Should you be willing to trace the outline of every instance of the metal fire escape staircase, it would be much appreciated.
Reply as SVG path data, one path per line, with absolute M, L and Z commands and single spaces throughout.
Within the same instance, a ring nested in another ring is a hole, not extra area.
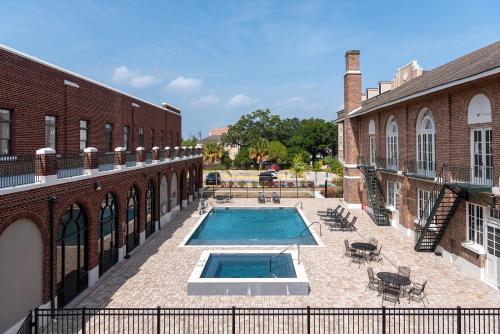
M 423 215 L 420 219 L 416 227 L 416 240 L 415 250 L 423 252 L 433 252 L 439 244 L 444 234 L 449 223 L 456 211 L 462 200 L 467 200 L 468 192 L 450 179 L 450 171 L 445 164 L 443 165 L 439 174 L 436 178 L 434 186 L 429 199 L 426 203 L 423 211 Z
M 365 182 L 368 190 L 368 195 L 373 212 L 375 223 L 380 226 L 390 226 L 388 211 L 385 206 L 385 201 L 383 196 L 383 192 L 379 182 L 376 174 L 375 167 L 368 164 L 364 159 L 360 159 L 360 161 L 358 165 L 365 178 Z

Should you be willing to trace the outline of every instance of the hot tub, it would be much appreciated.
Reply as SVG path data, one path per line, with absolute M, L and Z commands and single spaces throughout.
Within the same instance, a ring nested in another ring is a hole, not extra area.
M 188 295 L 308 295 L 310 290 L 306 273 L 302 264 L 298 259 L 296 251 L 288 251 L 281 253 L 269 251 L 236 251 L 225 250 L 221 251 L 204 251 L 200 257 L 188 281 Z

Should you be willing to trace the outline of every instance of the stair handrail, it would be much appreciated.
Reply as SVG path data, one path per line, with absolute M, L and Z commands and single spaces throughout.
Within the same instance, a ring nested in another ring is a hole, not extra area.
M 281 255 L 291 247 L 296 246 L 297 246 L 297 263 L 299 264 L 301 263 L 300 256 L 300 246 L 297 242 L 297 244 L 293 244 L 286 246 L 283 250 L 276 254 L 271 257 L 269 261 L 269 271 L 273 276 L 272 271 L 272 262 L 277 256 Z
M 446 183 L 444 179 L 445 173 L 447 169 L 447 165 L 443 163 L 441 169 L 439 173 L 435 178 L 435 182 L 431 194 L 432 198 L 429 199 L 425 204 L 423 212 L 424 216 L 419 219 L 418 224 L 420 227 L 417 226 L 417 232 L 418 237 L 417 242 L 415 246 L 416 249 L 419 249 L 424 238 L 433 220 L 433 218 L 437 210 L 436 204 L 440 201 L 440 195 Z M 420 233 L 418 230 L 420 228 Z
M 303 209 L 303 205 L 302 201 L 300 201 L 296 203 L 294 207 L 297 208 L 297 207 L 300 203 L 300 207 L 302 211 Z
M 309 230 L 309 227 L 313 225 L 314 224 L 318 224 L 320 227 L 320 236 L 322 236 L 322 226 L 320 222 L 316 221 L 314 222 L 313 222 L 306 226 L 306 228 L 301 231 L 298 235 L 299 236 L 303 235 L 301 234 L 303 233 L 307 230 Z
M 370 185 L 367 184 L 367 188 L 369 195 L 368 197 L 374 211 L 380 209 L 378 209 L 380 206 L 378 202 L 379 202 L 376 195 L 375 196 L 375 201 L 372 200 L 372 196 L 370 194 L 371 190 Z M 364 164 L 358 164 L 358 167 L 365 176 L 366 179 L 370 176 L 367 176 L 367 171 L 371 168 L 375 171 L 375 167 L 370 165 Z M 382 190 L 381 192 L 380 190 L 380 195 L 383 201 L 382 205 L 385 201 Z M 385 209 L 385 205 L 383 211 L 385 212 L 380 212 L 384 215 L 387 215 L 387 211 Z M 363 159 L 364 161 L 363 157 L 357 157 L 360 163 Z M 376 216 L 375 219 L 378 226 L 378 219 Z M 377 185 L 378 188 L 381 185 Z

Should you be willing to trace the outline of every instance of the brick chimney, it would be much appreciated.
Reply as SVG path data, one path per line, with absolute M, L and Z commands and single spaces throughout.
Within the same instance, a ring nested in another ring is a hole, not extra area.
M 359 60 L 360 54 L 360 50 L 348 50 L 345 55 L 346 71 L 344 75 L 344 119 L 343 126 L 344 148 L 344 199 L 347 203 L 349 208 L 359 208 L 361 201 L 360 196 L 363 192 L 361 177 L 361 173 L 357 167 L 358 157 L 359 153 L 358 149 L 359 133 L 359 122 L 357 118 L 349 118 L 348 114 L 353 111 L 361 107 L 362 99 L 362 79 Z

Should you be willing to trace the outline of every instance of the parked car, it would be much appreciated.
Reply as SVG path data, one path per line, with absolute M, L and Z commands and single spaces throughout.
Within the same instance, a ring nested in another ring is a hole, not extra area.
M 219 172 L 211 172 L 206 176 L 205 183 L 207 185 L 220 185 L 221 181 L 221 176 Z
M 271 182 L 278 178 L 278 177 L 271 172 L 265 171 L 267 172 L 261 172 L 259 175 L 259 182 L 267 182 L 271 181 Z
M 270 170 L 271 169 L 277 172 L 280 171 L 280 166 L 277 164 L 273 164 L 270 166 Z

